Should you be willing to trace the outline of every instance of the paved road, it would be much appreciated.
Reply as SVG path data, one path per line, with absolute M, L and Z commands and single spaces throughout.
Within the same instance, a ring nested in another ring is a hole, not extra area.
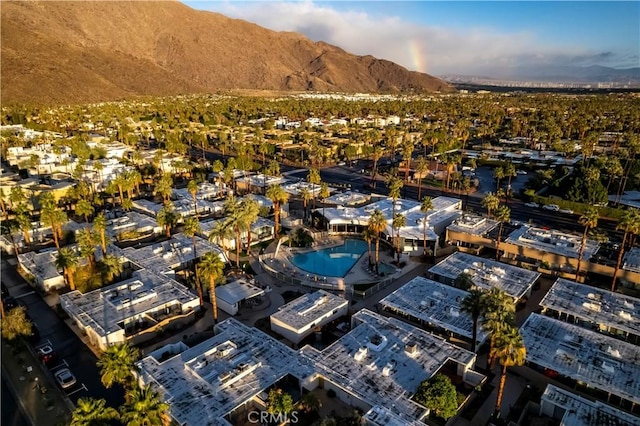
M 9 389 L 3 377 L 1 383 L 1 412 L 0 423 L 4 426 L 29 426 L 29 423 L 19 407 L 13 395 Z
M 51 308 L 47 304 L 38 293 L 23 280 L 12 266 L 8 264 L 5 256 L 1 263 L 2 281 L 8 286 L 10 295 L 27 307 L 27 311 L 39 330 L 41 339 L 40 344 L 50 342 L 58 356 L 56 361 L 50 367 L 50 371 L 54 371 L 65 366 L 65 362 L 76 377 L 78 384 L 66 392 L 71 401 L 75 404 L 78 398 L 84 397 L 105 398 L 109 406 L 116 407 L 124 402 L 124 396 L 121 390 L 117 388 L 106 389 L 101 383 L 99 371 L 96 365 L 97 358 Z

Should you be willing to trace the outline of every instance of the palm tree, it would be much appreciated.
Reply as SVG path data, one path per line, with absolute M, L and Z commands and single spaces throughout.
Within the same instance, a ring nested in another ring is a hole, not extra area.
M 239 263 L 241 243 L 241 232 L 246 230 L 246 222 L 244 219 L 244 212 L 240 204 L 236 201 L 235 197 L 230 197 L 225 201 L 224 209 L 227 216 L 226 220 L 235 233 L 235 237 L 236 267 L 239 268 Z
M 51 227 L 55 245 L 58 250 L 60 249 L 59 236 L 61 233 L 61 228 L 62 224 L 66 223 L 68 219 L 66 213 L 59 209 L 55 200 L 50 192 L 45 192 L 40 196 L 41 212 L 41 221 Z
M 89 216 L 93 215 L 94 211 L 94 208 L 92 204 L 89 200 L 83 198 L 83 199 L 79 200 L 76 206 L 75 211 L 78 216 L 84 216 L 86 224 L 90 223 L 89 222 Z
M 66 279 L 69 286 L 72 291 L 76 289 L 73 277 L 73 272 L 75 271 L 78 261 L 76 253 L 71 249 L 66 247 L 59 250 L 55 261 L 56 267 L 62 269 Z
M 157 193 L 161 195 L 164 202 L 168 202 L 171 196 L 173 189 L 173 181 L 172 177 L 168 174 L 163 174 L 161 178 L 158 181 L 155 188 Z
M 377 166 L 379 160 L 384 154 L 384 149 L 379 145 L 375 145 L 377 146 L 374 146 L 372 154 L 374 163 L 373 164 L 372 179 L 371 177 L 372 181 L 371 185 L 374 190 L 376 188 L 376 184 Z
M 270 186 L 266 192 L 266 196 L 272 201 L 274 206 L 275 224 L 275 237 L 278 238 L 279 229 L 280 211 L 281 205 L 288 201 L 289 195 L 280 185 L 275 184 Z M 314 197 L 314 205 L 315 203 L 315 195 Z
M 85 228 L 85 232 L 81 232 L 77 234 L 76 239 L 78 244 L 79 252 L 82 257 L 86 257 L 91 267 L 95 267 L 95 251 L 96 247 L 95 246 L 94 235 L 89 227 Z
M 616 230 L 621 230 L 624 232 L 622 244 L 621 244 L 611 286 L 611 291 L 615 291 L 615 286 L 617 278 L 617 274 L 620 268 L 626 243 L 627 243 L 627 237 L 631 234 L 638 234 L 640 231 L 640 213 L 637 209 L 631 208 L 633 209 L 626 210 L 616 228 Z
M 304 220 L 306 223 L 307 217 L 307 211 L 308 203 L 312 198 L 312 194 L 310 190 L 306 187 L 302 187 L 298 193 L 298 197 L 302 199 L 303 203 L 304 215 Z
M 484 291 L 477 289 L 472 289 L 466 297 L 461 301 L 461 311 L 470 315 L 473 322 L 473 327 L 471 347 L 471 351 L 475 353 L 477 342 L 477 335 L 480 317 L 484 311 Z
M 157 215 L 157 224 L 165 228 L 166 235 L 167 239 L 171 237 L 171 231 L 173 226 L 177 223 L 179 216 L 172 207 L 171 205 L 164 205 L 160 210 Z
M 484 198 L 483 198 L 481 203 L 482 207 L 486 208 L 488 213 L 489 218 L 491 218 L 491 212 L 496 209 L 497 209 L 500 203 L 499 199 L 494 193 L 490 192 L 489 193 L 488 192 Z
M 228 220 L 218 220 L 214 225 L 211 230 L 209 234 L 209 241 L 218 244 L 226 255 L 227 250 L 225 241 L 229 239 L 233 236 L 233 230 Z
M 321 187 L 318 195 L 322 201 L 323 205 L 323 219 L 325 216 L 325 204 L 326 198 L 328 198 L 330 194 L 330 192 L 327 184 L 323 182 L 321 185 Z
M 578 221 L 580 225 L 584 226 L 584 230 L 583 235 L 581 241 L 578 260 L 576 271 L 576 282 L 579 279 L 581 263 L 588 234 L 589 230 L 597 227 L 599 216 L 599 210 L 593 207 L 588 209 L 587 209 L 585 213 L 580 217 Z
M 362 231 L 362 238 L 367 242 L 368 256 L 368 266 L 371 267 L 372 263 L 371 243 L 375 238 L 375 236 L 369 226 Z
M 431 197 L 424 197 L 421 203 L 420 210 L 424 214 L 423 223 L 423 256 L 426 256 L 427 250 L 426 244 L 428 216 L 429 211 L 433 210 L 433 201 Z
M 511 193 L 511 182 L 512 178 L 517 176 L 517 173 L 515 167 L 512 163 L 508 163 L 505 169 L 504 170 L 504 177 L 508 177 L 507 196 L 508 198 L 510 191 Z
M 216 253 L 208 252 L 203 257 L 198 267 L 200 276 L 208 280 L 211 301 L 213 309 L 214 323 L 217 323 L 217 302 L 215 294 L 215 289 L 216 281 L 220 279 L 223 275 L 224 263 Z
M 321 183 L 321 178 L 320 173 L 318 169 L 312 168 L 313 169 L 309 169 L 307 180 L 310 184 L 311 182 L 312 187 L 311 191 L 313 196 L 313 207 L 315 210 L 316 206 L 316 196 L 315 187 Z M 276 234 L 277 236 L 277 231 Z
M 513 325 L 508 325 L 499 336 L 497 336 L 493 350 L 492 358 L 496 358 L 502 367 L 502 369 L 495 408 L 495 416 L 499 417 L 504 389 L 506 381 L 507 368 L 513 366 L 520 366 L 524 365 L 526 358 L 526 348 L 522 336 L 517 328 Z
M 107 407 L 105 399 L 81 398 L 77 401 L 77 405 L 72 414 L 71 426 L 107 426 L 112 424 L 112 420 L 116 420 L 120 418 L 118 411 L 111 407 Z
M 400 213 L 396 213 L 393 218 L 392 223 L 392 227 L 396 229 L 396 249 L 397 261 L 399 264 L 400 260 L 401 246 L 400 229 L 406 225 L 406 217 Z
M 376 274 L 379 274 L 379 249 L 380 233 L 386 229 L 387 223 L 386 219 L 384 215 L 379 209 L 375 209 L 371 215 L 368 222 L 368 227 L 371 231 L 375 237 L 376 242 L 375 251 L 375 256 Z
M 184 225 L 184 229 L 183 233 L 187 236 L 192 238 L 193 256 L 194 256 L 193 265 L 193 272 L 196 279 L 196 288 L 200 303 L 200 307 L 204 305 L 203 293 L 202 288 L 197 277 L 196 261 L 197 257 L 196 244 L 196 234 L 202 232 L 201 228 L 200 223 L 196 217 L 188 217 L 185 221 Z
M 243 199 L 240 207 L 242 211 L 242 218 L 244 221 L 244 227 L 247 232 L 247 248 L 246 253 L 248 256 L 251 252 L 252 235 L 251 226 L 257 219 L 259 217 L 260 207 L 259 203 L 250 195 L 249 195 Z
M 30 232 L 32 229 L 32 225 L 31 221 L 30 214 L 27 210 L 23 205 L 19 205 L 15 210 L 16 216 L 15 215 L 16 222 L 23 234 L 26 246 L 30 246 L 31 242 L 30 237 Z
M 151 388 L 151 384 L 144 387 L 132 389 L 129 395 L 129 401 L 124 404 L 121 408 L 121 417 L 124 423 L 128 426 L 137 426 L 158 425 L 168 426 L 171 422 L 169 413 L 170 409 L 170 405 L 162 401 L 158 393 Z
M 395 217 L 395 210 L 396 202 L 400 197 L 402 188 L 404 184 L 403 181 L 392 174 L 390 174 L 387 179 L 387 185 L 389 189 L 389 197 L 392 198 L 392 218 Z M 391 238 L 393 242 L 394 236 L 394 229 L 392 226 L 392 233 Z
M 505 173 L 503 167 L 496 167 L 494 170 L 494 171 L 493 175 L 497 182 L 497 183 L 496 187 L 498 191 L 500 188 L 500 180 L 504 178 L 505 177 Z
M 197 197 L 198 185 L 196 181 L 191 179 L 188 183 L 187 188 L 188 192 L 191 194 L 194 205 L 194 214 L 197 218 L 198 215 L 197 210 Z
M 115 277 L 120 275 L 123 270 L 123 266 L 117 256 L 113 255 L 107 255 L 102 258 L 100 262 L 100 266 L 101 274 L 103 278 L 103 282 L 106 281 L 111 282 Z
M 424 173 L 428 171 L 428 163 L 426 159 L 422 156 L 418 157 L 416 166 L 415 170 L 415 174 L 420 176 L 418 183 L 418 200 L 422 199 L 421 198 L 422 183 L 423 179 L 422 177 Z
M 103 213 L 99 213 L 94 219 L 93 226 L 94 231 L 98 233 L 100 236 L 101 247 L 102 251 L 102 255 L 105 256 L 107 252 L 107 243 L 106 230 L 107 222 L 106 218 Z
M 139 359 L 140 353 L 138 349 L 125 343 L 110 346 L 102 353 L 97 363 L 97 365 L 100 370 L 102 383 L 107 389 L 115 384 L 119 384 L 127 390 L 133 389 L 135 385 L 135 377 L 134 373 L 137 369 L 135 362 Z M 129 399 L 129 392 L 126 392 L 126 398 Z
M 501 205 L 498 209 L 496 213 L 496 218 L 500 223 L 497 237 L 496 248 L 496 260 L 499 260 L 500 256 L 499 248 L 501 241 L 502 232 L 504 223 L 509 222 L 510 220 L 510 216 L 511 210 L 507 206 Z
M 515 306 L 513 298 L 498 288 L 494 287 L 483 294 L 484 315 L 482 319 L 482 326 L 484 330 L 489 336 L 490 347 L 489 352 L 489 356 L 487 360 L 487 368 L 491 368 L 494 360 L 492 353 L 495 346 L 497 337 L 500 336 L 507 326 L 511 324 L 515 324 Z

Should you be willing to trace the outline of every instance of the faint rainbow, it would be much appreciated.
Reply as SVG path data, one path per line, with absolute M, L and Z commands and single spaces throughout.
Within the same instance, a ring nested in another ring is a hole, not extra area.
M 409 52 L 413 66 L 415 71 L 423 72 L 427 72 L 426 56 L 424 55 L 421 43 L 419 40 L 411 39 L 413 40 L 409 40 Z

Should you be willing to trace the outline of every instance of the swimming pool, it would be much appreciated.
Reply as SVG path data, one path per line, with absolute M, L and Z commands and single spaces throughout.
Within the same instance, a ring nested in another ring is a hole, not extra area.
M 367 242 L 360 240 L 346 240 L 343 245 L 295 255 L 290 259 L 293 264 L 300 269 L 313 274 L 324 277 L 328 276 L 333 277 L 344 277 L 347 273 L 367 250 Z

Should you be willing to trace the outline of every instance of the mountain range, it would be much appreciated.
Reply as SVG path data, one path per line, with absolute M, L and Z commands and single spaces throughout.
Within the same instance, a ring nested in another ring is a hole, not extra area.
M 92 1 L 80 2 L 31 1 L 27 2 L 1 2 L 1 102 L 77 103 L 116 100 L 146 95 L 159 96 L 193 93 L 208 93 L 232 89 L 250 89 L 284 91 L 311 91 L 421 93 L 438 91 L 449 92 L 454 90 L 452 86 L 430 75 L 410 71 L 394 63 L 369 56 L 357 56 L 323 42 L 314 42 L 297 33 L 272 31 L 242 20 L 232 19 L 216 13 L 195 10 L 177 1 Z

